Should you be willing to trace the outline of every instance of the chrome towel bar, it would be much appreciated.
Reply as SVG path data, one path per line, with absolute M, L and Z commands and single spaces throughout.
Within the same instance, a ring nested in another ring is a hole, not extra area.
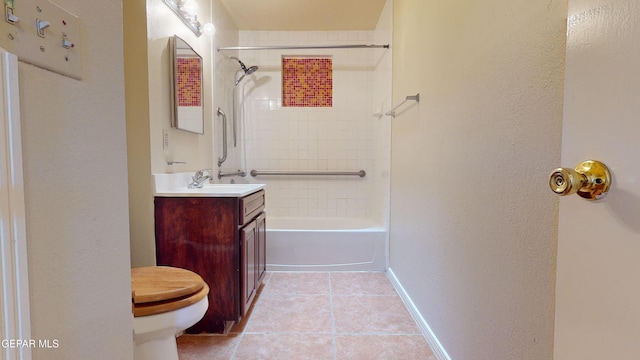
M 419 92 L 418 94 L 410 96 L 406 96 L 405 100 L 404 100 L 399 104 L 394 107 L 389 111 L 384 115 L 395 117 L 396 113 L 396 110 L 403 105 L 408 101 L 417 101 L 415 102 L 419 103 Z
M 251 170 L 249 174 L 253 177 L 264 175 L 285 176 L 294 175 L 313 176 L 354 176 L 365 177 L 367 172 L 363 170 L 355 171 L 280 171 L 258 170 Z

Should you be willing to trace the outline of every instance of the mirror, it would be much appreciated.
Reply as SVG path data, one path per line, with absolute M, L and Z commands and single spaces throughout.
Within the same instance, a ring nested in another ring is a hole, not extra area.
M 169 50 L 173 72 L 171 78 L 172 82 L 171 86 L 172 94 L 172 126 L 178 129 L 200 134 L 204 134 L 203 78 L 202 57 L 198 55 L 188 43 L 177 36 L 169 38 Z

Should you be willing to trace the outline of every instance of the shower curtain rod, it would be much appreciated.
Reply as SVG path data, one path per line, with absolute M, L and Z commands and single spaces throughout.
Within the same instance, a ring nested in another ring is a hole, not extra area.
M 217 51 L 230 50 L 287 50 L 310 49 L 348 49 L 363 48 L 367 49 L 374 48 L 383 48 L 387 49 L 391 46 L 388 44 L 380 45 L 368 44 L 370 45 L 362 44 L 355 44 L 353 45 L 328 45 L 312 46 L 314 45 L 306 46 L 251 46 L 229 47 L 221 47 L 217 48 Z

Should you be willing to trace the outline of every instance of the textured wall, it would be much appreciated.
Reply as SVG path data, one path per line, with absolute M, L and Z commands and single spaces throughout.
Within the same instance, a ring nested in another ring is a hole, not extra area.
M 554 278 L 557 235 L 557 202 L 547 186 L 549 171 L 559 164 L 562 112 L 566 2 L 490 0 L 486 1 L 394 0 L 394 27 L 393 92 L 394 104 L 419 91 L 421 98 L 419 106 L 409 106 L 394 119 L 392 131 L 391 225 L 390 230 L 391 267 L 452 359 L 506 359 L 535 360 L 551 358 L 553 345 Z
M 132 359 L 132 317 L 131 312 L 126 143 L 125 129 L 122 22 L 121 2 L 57 0 L 58 4 L 80 17 L 83 31 L 78 50 L 82 52 L 83 80 L 78 81 L 23 63 L 19 66 L 20 79 L 24 166 L 32 329 L 32 339 L 59 340 L 58 349 L 37 348 L 33 353 L 33 359 Z

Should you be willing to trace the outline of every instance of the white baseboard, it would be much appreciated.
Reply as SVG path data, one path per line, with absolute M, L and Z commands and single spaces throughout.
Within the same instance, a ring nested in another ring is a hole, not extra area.
M 416 322 L 421 332 L 435 355 L 437 360 L 451 360 L 448 354 L 439 341 L 430 327 L 422 316 L 413 302 L 395 275 L 392 269 L 388 267 L 387 271 L 387 275 L 396 290 L 413 318 Z

